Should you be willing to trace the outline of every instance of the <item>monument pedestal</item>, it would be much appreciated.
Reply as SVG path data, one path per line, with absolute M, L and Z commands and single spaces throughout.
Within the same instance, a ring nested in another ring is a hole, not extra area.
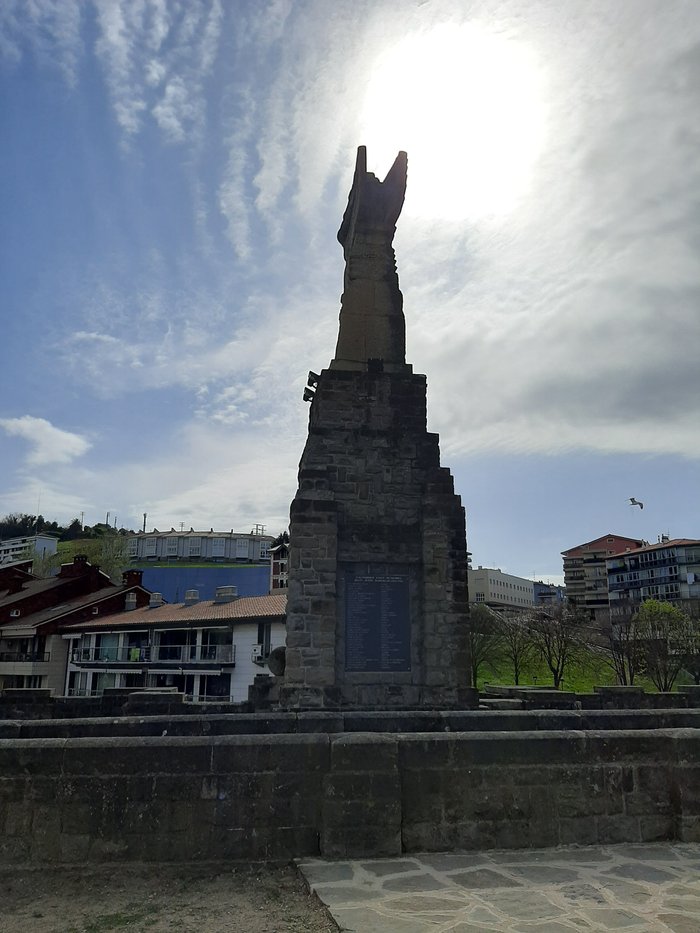
M 308 440 L 300 463 L 298 492 L 291 507 L 286 666 L 279 701 L 286 708 L 467 708 L 475 704 L 475 692 L 468 687 L 467 610 L 467 556 L 464 512 L 449 470 L 440 466 L 438 436 L 426 430 L 426 377 L 410 372 L 383 372 L 379 364 L 374 372 L 331 369 L 321 372 L 311 407 Z

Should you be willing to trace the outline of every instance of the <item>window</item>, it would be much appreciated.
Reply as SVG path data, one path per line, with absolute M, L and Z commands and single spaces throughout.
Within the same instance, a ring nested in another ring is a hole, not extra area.
M 212 538 L 212 549 L 211 556 L 214 558 L 223 558 L 225 555 L 225 548 L 226 538 Z
M 178 537 L 169 537 L 166 541 L 166 556 L 177 556 L 178 552 Z
M 193 537 L 188 539 L 188 556 L 199 556 L 201 552 L 201 537 Z
M 157 548 L 157 538 L 151 537 L 146 539 L 145 546 L 145 556 L 155 556 Z
M 137 538 L 130 538 L 128 542 L 128 557 L 132 558 L 136 557 L 138 553 L 138 543 L 139 543 Z
M 258 623 L 258 642 L 262 647 L 264 656 L 266 657 L 270 654 L 271 640 L 271 623 Z
M 478 602 L 484 602 L 485 600 L 485 596 L 483 592 L 477 592 L 475 595 L 475 601 Z

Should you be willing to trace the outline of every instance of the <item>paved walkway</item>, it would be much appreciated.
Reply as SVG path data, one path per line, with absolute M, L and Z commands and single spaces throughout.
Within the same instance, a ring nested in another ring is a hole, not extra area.
M 426 854 L 396 859 L 341 861 L 301 860 L 300 868 L 310 886 L 329 909 L 341 930 L 357 933 L 484 933 L 491 930 L 519 933 L 559 933 L 603 931 L 670 933 L 700 933 L 700 845 L 678 844 L 655 844 L 560 848 L 540 850 Z

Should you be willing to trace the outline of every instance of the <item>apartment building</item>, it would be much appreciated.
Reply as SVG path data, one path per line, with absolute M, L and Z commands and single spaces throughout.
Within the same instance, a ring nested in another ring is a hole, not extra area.
M 647 543 L 642 540 L 630 538 L 610 533 L 562 552 L 565 584 L 568 603 L 586 612 L 591 621 L 603 625 L 609 621 L 608 579 L 606 565 L 606 560 L 613 555 L 618 555 L 642 547 Z
M 39 534 L 21 536 L 0 541 L 0 566 L 6 564 L 32 559 L 36 557 L 51 556 L 57 552 L 58 539 L 50 535 Z
M 612 621 L 634 613 L 645 599 L 652 599 L 673 602 L 694 617 L 700 616 L 700 540 L 683 538 L 671 539 L 667 536 L 662 536 L 658 543 L 637 548 L 606 559 L 606 568 L 611 617 Z
M 123 612 L 63 627 L 62 636 L 66 642 L 68 659 L 64 688 L 66 695 L 81 696 L 98 694 L 110 687 L 139 689 L 173 687 L 194 702 L 242 702 L 248 700 L 248 690 L 258 673 L 267 673 L 266 660 L 273 649 L 285 644 L 286 593 L 255 597 L 238 597 L 234 586 L 218 587 L 214 600 L 200 600 L 197 590 L 188 591 L 184 603 L 164 604 L 159 594 L 152 593 L 148 607 L 138 608 L 127 605 Z
M 534 589 L 533 581 L 504 573 L 499 569 L 485 568 L 480 565 L 477 569 L 468 568 L 468 582 L 469 598 L 471 602 L 487 604 L 493 608 L 508 609 L 529 609 L 535 604 Z
M 62 624 L 88 619 L 93 620 L 123 610 L 127 600 L 134 605 L 146 605 L 150 596 L 141 584 L 141 572 L 137 570 L 125 571 L 121 585 L 115 585 L 106 574 L 90 564 L 85 556 L 79 555 L 70 563 L 62 565 L 57 576 L 41 579 L 16 566 L 0 568 L 0 688 L 45 688 L 60 696 L 63 692 L 67 660 L 67 646 L 60 633 Z
M 551 583 L 547 583 L 541 581 L 534 581 L 534 598 L 536 606 L 543 606 L 556 607 L 566 604 L 566 588 L 561 585 Z
M 255 532 L 248 534 L 232 531 L 224 532 L 188 530 L 179 532 L 172 529 L 167 532 L 159 532 L 156 528 L 151 532 L 138 532 L 128 538 L 128 555 L 133 562 L 154 562 L 181 561 L 204 562 L 239 562 L 256 563 L 268 560 L 273 537 Z

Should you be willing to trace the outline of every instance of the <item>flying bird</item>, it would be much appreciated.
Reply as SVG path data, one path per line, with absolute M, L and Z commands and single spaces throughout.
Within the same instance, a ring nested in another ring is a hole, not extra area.
M 629 501 L 632 506 L 639 506 L 642 510 L 644 507 L 643 503 L 637 500 L 634 497 L 630 497 Z

